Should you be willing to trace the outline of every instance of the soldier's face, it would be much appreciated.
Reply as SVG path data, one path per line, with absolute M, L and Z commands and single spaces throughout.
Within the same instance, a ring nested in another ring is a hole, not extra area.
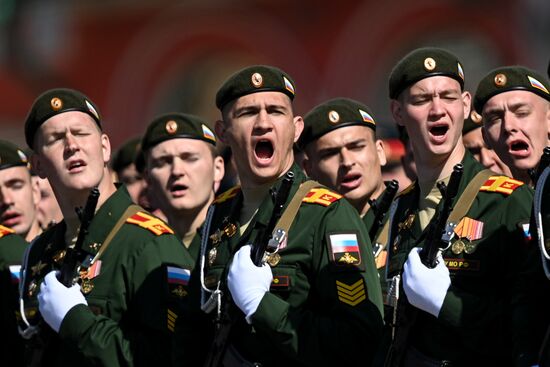
M 140 173 L 136 170 L 135 164 L 132 163 L 122 169 L 118 174 L 118 180 L 125 185 L 132 200 L 136 203 L 145 207 L 148 207 L 146 196 L 147 185 L 145 180 Z
M 183 139 L 172 139 L 162 142 L 150 149 L 147 158 L 147 168 L 146 175 L 150 190 L 154 195 L 160 208 L 169 218 L 179 211 L 186 210 L 196 211 L 208 206 L 213 199 L 215 190 L 223 177 L 223 159 L 219 157 L 213 157 L 210 144 L 201 140 L 181 138 Z
M 519 177 L 528 169 L 533 168 L 537 165 L 543 152 L 544 147 L 548 145 L 548 140 L 550 121 L 550 103 L 533 93 L 526 91 L 509 91 L 494 96 L 487 101 L 483 108 L 482 114 L 484 122 L 484 136 L 489 146 L 493 148 L 504 163 L 508 165 L 515 177 Z
M 320 137 L 317 141 L 313 142 L 306 147 L 306 157 L 304 161 L 304 166 L 309 176 L 323 184 L 342 194 L 361 212 L 369 199 L 377 190 L 384 186 L 382 181 L 381 166 L 386 163 L 386 159 L 381 141 L 376 141 L 374 132 L 371 128 L 364 126 L 349 126 L 334 130 Z
M 460 141 L 464 118 L 469 112 L 471 96 L 468 92 L 461 92 L 460 84 L 454 79 L 442 76 L 424 78 L 403 91 L 398 100 L 392 100 L 391 107 L 393 116 L 398 124 L 405 126 L 413 147 L 415 159 L 417 163 L 444 160 L 458 147 L 457 142 L 462 146 Z
M 487 168 L 495 172 L 510 176 L 511 174 L 509 169 L 500 159 L 494 150 L 488 147 L 483 138 L 481 128 L 476 128 L 463 135 L 463 141 L 465 148 L 471 152 L 475 159 Z
M 33 177 L 40 192 L 40 199 L 36 207 L 37 211 L 37 219 L 41 228 L 45 229 L 52 224 L 60 222 L 63 218 L 63 216 L 50 184 L 48 180 L 37 177 Z
M 35 208 L 39 200 L 39 195 L 37 186 L 32 184 L 30 173 L 26 166 L 18 166 L 0 170 L 0 224 L 13 229 L 16 233 L 25 237 L 31 228 L 36 219 L 36 212 Z
M 100 131 L 94 120 L 87 114 L 75 111 L 60 113 L 45 121 L 36 133 L 35 141 L 36 153 L 33 157 L 33 163 L 34 167 L 42 178 L 48 178 L 53 189 L 57 196 L 67 194 L 71 191 L 89 190 L 99 184 L 107 174 L 106 165 L 110 157 L 111 150 L 108 137 Z
M 253 186 L 273 182 L 290 168 L 294 160 L 292 148 L 303 129 L 303 121 L 301 117 L 293 115 L 292 105 L 288 96 L 279 92 L 258 92 L 241 97 L 224 108 L 224 121 L 217 121 L 216 126 L 216 132 L 221 141 L 229 145 L 232 149 L 240 180 L 243 186 Z

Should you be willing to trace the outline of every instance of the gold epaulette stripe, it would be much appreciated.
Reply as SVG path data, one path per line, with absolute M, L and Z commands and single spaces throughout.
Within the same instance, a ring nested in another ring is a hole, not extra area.
M 166 225 L 161 219 L 140 211 L 128 218 L 126 222 L 131 224 L 135 224 L 143 228 L 147 229 L 157 235 L 167 234 L 173 234 L 174 232 L 171 228 Z
M 242 188 L 238 185 L 237 185 L 224 192 L 220 194 L 214 199 L 213 204 L 219 204 L 224 202 L 236 196 L 240 190 Z
M 328 206 L 334 202 L 342 198 L 342 195 L 336 193 L 324 188 L 312 188 L 302 201 L 306 203 L 310 203 L 319 204 L 324 206 Z
M 13 229 L 6 227 L 2 225 L 0 225 L 0 238 L 1 238 L 9 234 L 12 234 L 16 232 Z
M 521 181 L 510 178 L 506 176 L 492 176 L 481 186 L 480 191 L 487 192 L 495 192 L 502 193 L 508 195 L 512 194 L 514 190 L 525 184 Z

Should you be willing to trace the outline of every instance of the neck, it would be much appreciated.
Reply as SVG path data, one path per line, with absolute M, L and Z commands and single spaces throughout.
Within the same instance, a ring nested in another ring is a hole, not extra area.
M 358 200 L 349 200 L 352 205 L 357 210 L 361 217 L 365 215 L 371 207 L 369 203 L 369 199 L 376 200 L 382 195 L 385 189 L 385 183 L 381 179 L 376 188 L 369 197 L 365 197 Z
M 38 222 L 35 218 L 28 232 L 23 236 L 27 242 L 31 242 L 35 237 L 41 234 L 42 230 Z
M 435 159 L 433 155 L 429 155 L 424 159 L 418 159 L 416 163 L 418 182 L 435 182 L 450 176 L 453 170 L 454 165 L 461 162 L 465 154 L 465 148 L 460 139 L 454 149 L 447 155 L 442 157 L 438 155 Z
M 209 206 L 212 200 L 209 200 L 206 204 L 201 207 L 191 209 L 175 211 L 165 211 L 169 223 L 179 237 L 183 239 L 192 233 L 195 234 L 199 227 L 204 223 Z

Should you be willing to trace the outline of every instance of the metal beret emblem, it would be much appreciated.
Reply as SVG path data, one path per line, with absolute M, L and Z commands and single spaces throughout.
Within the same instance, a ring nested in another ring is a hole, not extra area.
M 166 131 L 171 135 L 176 133 L 178 128 L 178 126 L 177 122 L 173 120 L 169 120 L 166 124 L 165 127 Z
M 63 103 L 61 99 L 57 97 L 53 97 L 50 102 L 51 106 L 54 111 L 58 111 L 63 107 Z
M 328 114 L 329 121 L 333 123 L 337 123 L 340 119 L 340 117 L 337 111 L 331 110 Z
M 436 62 L 433 58 L 429 57 L 424 60 L 424 67 L 426 71 L 433 71 L 436 67 Z
M 263 78 L 261 74 L 256 72 L 257 73 L 252 74 L 251 79 L 251 81 L 254 87 L 258 88 L 262 86 L 263 84 Z
M 482 116 L 475 111 L 472 111 L 470 115 L 470 119 L 475 123 L 478 124 L 482 122 Z
M 505 86 L 507 82 L 507 78 L 505 74 L 499 73 L 494 78 L 494 83 L 497 87 L 501 87 Z

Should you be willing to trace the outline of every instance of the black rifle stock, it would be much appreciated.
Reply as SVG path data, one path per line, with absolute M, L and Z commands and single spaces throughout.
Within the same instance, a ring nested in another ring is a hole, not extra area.
M 382 195 L 376 200 L 369 200 L 370 205 L 375 214 L 375 218 L 372 226 L 369 232 L 369 236 L 372 242 L 377 234 L 379 230 L 382 226 L 386 218 L 387 213 L 396 194 L 399 188 L 399 184 L 397 180 L 385 181 L 386 189 Z
M 58 276 L 59 281 L 67 287 L 73 286 L 75 280 L 78 276 L 78 270 L 87 254 L 83 252 L 82 248 L 85 236 L 87 235 L 89 226 L 94 216 L 100 194 L 98 188 L 94 187 L 91 191 L 88 197 L 84 208 L 77 208 L 76 210 L 81 223 L 77 238 L 74 247 L 68 247 L 66 251 L 65 257 Z
M 544 169 L 550 165 L 550 146 L 549 148 L 548 146 L 544 148 L 541 158 L 537 167 L 530 170 L 529 169 L 529 174 L 532 180 L 533 184 L 533 186 L 536 186 L 536 184 Z
M 448 218 L 452 210 L 452 203 L 457 194 L 459 185 L 463 172 L 463 164 L 458 164 L 453 167 L 453 171 L 447 186 L 442 182 L 437 183 L 438 187 L 442 193 L 442 205 L 436 216 L 435 220 L 432 220 L 426 236 L 423 247 L 419 254 L 422 263 L 429 268 L 434 268 L 437 264 L 437 255 L 439 250 L 448 246 L 453 229 L 446 229 Z M 409 303 L 401 284 L 400 286 L 399 296 L 396 307 L 394 323 L 394 335 L 385 365 L 387 367 L 399 367 L 406 352 L 409 340 L 409 334 L 411 329 L 414 324 L 418 310 Z
M 265 261 L 265 254 L 275 252 L 279 243 L 272 236 L 275 226 L 282 215 L 284 206 L 288 198 L 294 179 L 294 172 L 288 171 L 283 179 L 281 185 L 277 191 L 271 193 L 274 203 L 273 213 L 267 226 L 256 238 L 252 246 L 251 253 L 251 260 L 257 266 L 262 266 Z M 222 366 L 223 358 L 227 350 L 230 333 L 237 316 L 237 309 L 230 296 L 229 291 L 226 286 L 226 295 L 222 313 L 216 323 L 216 328 L 215 335 L 204 365 L 206 367 L 215 367 Z

